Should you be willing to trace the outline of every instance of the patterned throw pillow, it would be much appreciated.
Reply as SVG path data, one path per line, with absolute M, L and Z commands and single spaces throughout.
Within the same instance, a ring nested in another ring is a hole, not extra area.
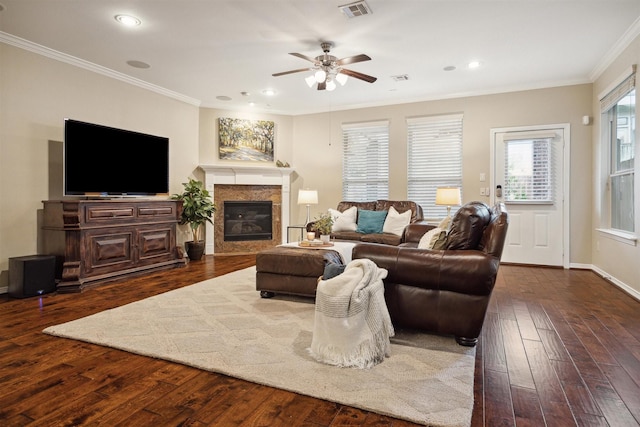
M 419 242 L 418 247 L 420 249 L 433 249 L 434 245 L 444 230 L 438 227 L 436 227 L 426 232 L 422 237 Z

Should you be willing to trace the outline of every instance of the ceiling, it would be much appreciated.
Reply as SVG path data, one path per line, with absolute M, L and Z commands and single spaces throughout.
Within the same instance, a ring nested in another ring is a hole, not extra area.
M 350 0 L 33 0 L 0 0 L 0 41 L 60 59 L 206 107 L 294 115 L 335 110 L 585 83 L 597 77 L 613 54 L 638 33 L 640 10 L 639 0 L 366 0 L 372 14 L 349 19 L 338 8 Z M 350 78 L 346 85 L 331 92 L 311 89 L 304 82 L 307 72 L 275 77 L 271 74 L 306 67 L 312 64 L 287 53 L 295 52 L 312 57 L 321 55 L 320 41 L 333 42 L 331 54 L 339 58 L 365 53 L 373 60 L 349 65 L 349 69 L 378 77 L 374 84 Z M 135 28 L 123 27 L 113 17 L 122 13 L 136 16 L 143 22 Z M 126 61 L 140 61 L 150 65 L 147 69 L 131 67 Z M 481 61 L 481 67 L 470 71 L 466 65 L 473 60 Z M 391 76 L 408 75 L 408 80 L 396 81 Z M 277 94 L 268 97 L 262 91 L 272 88 Z M 451 72 L 443 69 L 451 65 L 457 68 Z

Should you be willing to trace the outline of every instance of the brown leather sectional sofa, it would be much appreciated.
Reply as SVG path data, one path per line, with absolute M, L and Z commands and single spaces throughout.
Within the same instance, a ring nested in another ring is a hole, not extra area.
M 407 225 L 401 244 L 397 245 L 366 243 L 357 244 L 353 250 L 353 259 L 366 258 L 373 260 L 378 266 L 389 270 L 385 282 L 385 298 L 394 326 L 419 329 L 439 334 L 454 335 L 459 345 L 474 346 L 480 334 L 491 295 L 496 279 L 508 226 L 508 214 L 503 203 L 498 203 L 492 208 L 481 202 L 471 202 L 461 207 L 454 217 L 443 250 L 417 249 L 420 239 L 432 226 L 420 222 Z

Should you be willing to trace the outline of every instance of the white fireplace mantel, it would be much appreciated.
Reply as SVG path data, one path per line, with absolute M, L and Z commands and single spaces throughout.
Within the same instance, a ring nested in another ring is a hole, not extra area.
M 282 228 L 282 234 L 283 243 L 286 241 L 287 229 L 290 219 L 290 175 L 295 171 L 291 168 L 269 167 L 235 165 L 199 165 L 199 168 L 205 172 L 205 188 L 214 196 L 215 184 L 244 185 L 274 185 L 281 186 L 281 196 L 282 203 L 281 208 L 282 216 L 281 220 Z M 206 227 L 206 253 L 214 253 L 214 237 L 213 226 L 207 222 Z

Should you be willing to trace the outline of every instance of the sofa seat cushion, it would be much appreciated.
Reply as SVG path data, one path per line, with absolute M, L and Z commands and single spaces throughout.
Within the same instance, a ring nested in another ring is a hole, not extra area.
M 372 233 L 370 234 L 366 234 L 362 235 L 360 241 L 370 243 L 377 243 L 395 246 L 398 246 L 402 241 L 402 237 L 391 233 Z
M 331 238 L 337 240 L 342 240 L 361 241 L 361 240 L 364 235 L 364 234 L 356 232 L 357 231 L 339 231 L 335 232 L 331 232 Z

